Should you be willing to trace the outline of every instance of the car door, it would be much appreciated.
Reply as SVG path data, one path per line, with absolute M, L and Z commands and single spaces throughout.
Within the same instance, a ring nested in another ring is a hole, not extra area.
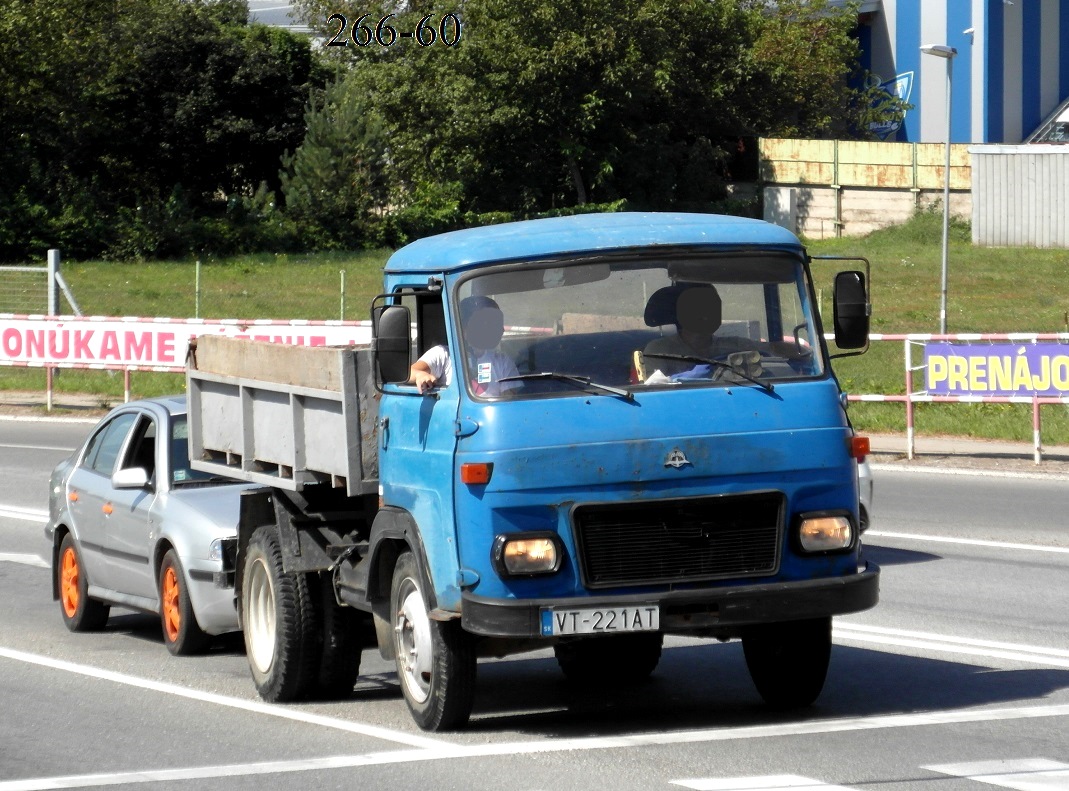
M 118 413 L 101 424 L 87 442 L 84 453 L 67 480 L 66 489 L 72 530 L 81 549 L 82 559 L 90 585 L 115 590 L 106 553 L 106 536 L 111 498 L 111 477 L 128 436 L 138 417 L 137 411 Z
M 153 515 L 153 505 L 157 496 L 157 469 L 165 469 L 160 460 L 166 449 L 166 430 L 159 430 L 159 418 L 148 412 L 140 412 L 129 434 L 114 472 L 138 468 L 145 470 L 148 485 L 136 488 L 110 488 L 110 512 L 106 513 L 105 551 L 110 568 L 109 575 L 121 593 L 147 600 L 137 604 L 153 608 L 157 595 L 155 577 L 152 565 L 152 549 L 157 529 Z

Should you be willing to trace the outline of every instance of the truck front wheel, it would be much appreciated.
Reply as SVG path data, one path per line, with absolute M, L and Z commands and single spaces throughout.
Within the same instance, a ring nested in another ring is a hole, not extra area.
M 436 621 L 431 619 L 418 568 L 411 552 L 405 552 L 399 557 L 393 573 L 390 604 L 393 621 L 393 637 L 397 670 L 403 695 L 415 721 L 423 730 L 438 731 L 461 727 L 467 722 L 473 705 L 476 674 L 476 658 L 471 637 L 461 629 L 459 621 Z
M 310 683 L 312 672 L 312 633 L 315 619 L 307 580 L 304 575 L 284 573 L 280 545 L 271 527 L 261 527 L 254 532 L 248 544 L 243 569 L 242 600 L 242 619 L 245 645 L 251 673 L 257 690 L 262 698 L 270 702 L 285 702 L 299 699 Z
M 778 709 L 804 708 L 814 702 L 822 690 L 829 665 L 831 646 L 831 617 L 799 621 L 756 625 L 747 628 L 742 637 L 745 659 L 752 679 L 758 691 L 767 704 Z

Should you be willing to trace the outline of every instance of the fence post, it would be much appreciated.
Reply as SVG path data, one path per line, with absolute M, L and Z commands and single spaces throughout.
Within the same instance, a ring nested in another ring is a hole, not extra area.
M 915 447 L 914 438 L 914 425 L 913 402 L 912 396 L 913 390 L 912 358 L 910 341 L 908 335 L 904 342 L 906 404 L 907 458 L 911 460 L 914 458 Z
M 60 251 L 57 249 L 49 249 L 47 255 L 47 275 L 48 279 L 47 300 L 47 312 L 49 316 L 54 316 L 58 315 L 58 305 L 59 291 L 58 278 L 60 263 Z
M 1033 392 L 1032 402 L 1033 410 L 1033 430 L 1034 452 L 1034 463 L 1040 464 L 1042 459 L 1041 429 L 1039 396 Z

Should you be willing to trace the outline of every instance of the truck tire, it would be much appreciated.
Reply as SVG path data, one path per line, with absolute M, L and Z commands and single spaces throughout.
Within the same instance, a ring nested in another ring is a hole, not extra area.
M 272 527 L 261 527 L 254 532 L 247 547 L 243 569 L 242 600 L 242 622 L 247 656 L 254 683 L 260 696 L 270 702 L 285 702 L 298 700 L 309 687 L 315 668 L 315 616 L 307 576 L 284 573 L 280 545 Z
M 468 720 L 474 700 L 476 672 L 476 657 L 471 636 L 461 629 L 459 621 L 436 621 L 431 619 L 423 589 L 424 585 L 412 552 L 404 552 L 399 556 L 392 578 L 390 608 L 393 620 L 393 636 L 398 677 L 405 700 L 417 725 L 426 731 L 440 731 L 462 727 Z
M 569 681 L 587 684 L 621 683 L 636 683 L 648 678 L 658 665 L 662 650 L 663 638 L 660 633 L 645 633 L 574 639 L 560 643 L 553 648 L 558 664 Z
M 98 631 L 104 627 L 110 615 L 110 606 L 88 596 L 88 580 L 81 559 L 81 552 L 76 539 L 68 532 L 62 539 L 58 557 L 59 567 L 59 596 L 64 623 L 71 632 Z
M 761 696 L 770 707 L 783 710 L 805 707 L 813 703 L 821 692 L 827 675 L 831 648 L 831 617 L 810 620 L 756 625 L 747 628 L 742 638 L 746 663 L 753 681 Z
M 352 692 L 358 676 L 364 641 L 366 615 L 338 603 L 329 577 L 315 578 L 319 605 L 316 619 L 320 627 L 320 640 L 318 644 L 318 670 L 312 692 L 314 697 L 324 700 L 334 700 L 348 698 Z

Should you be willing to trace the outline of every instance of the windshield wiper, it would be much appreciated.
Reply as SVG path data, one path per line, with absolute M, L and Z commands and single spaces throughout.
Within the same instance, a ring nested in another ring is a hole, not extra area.
M 501 378 L 500 382 L 515 381 L 523 381 L 549 379 L 577 384 L 585 388 L 589 388 L 620 396 L 628 400 L 633 400 L 633 394 L 626 390 L 592 381 L 587 377 L 557 372 L 541 372 L 537 373 L 523 374 Z
M 701 364 L 706 364 L 714 367 L 721 371 L 728 371 L 770 392 L 774 392 L 773 384 L 751 376 L 732 364 L 722 361 L 699 356 L 664 353 L 654 353 L 644 352 L 642 356 L 666 359 L 672 359 Z

